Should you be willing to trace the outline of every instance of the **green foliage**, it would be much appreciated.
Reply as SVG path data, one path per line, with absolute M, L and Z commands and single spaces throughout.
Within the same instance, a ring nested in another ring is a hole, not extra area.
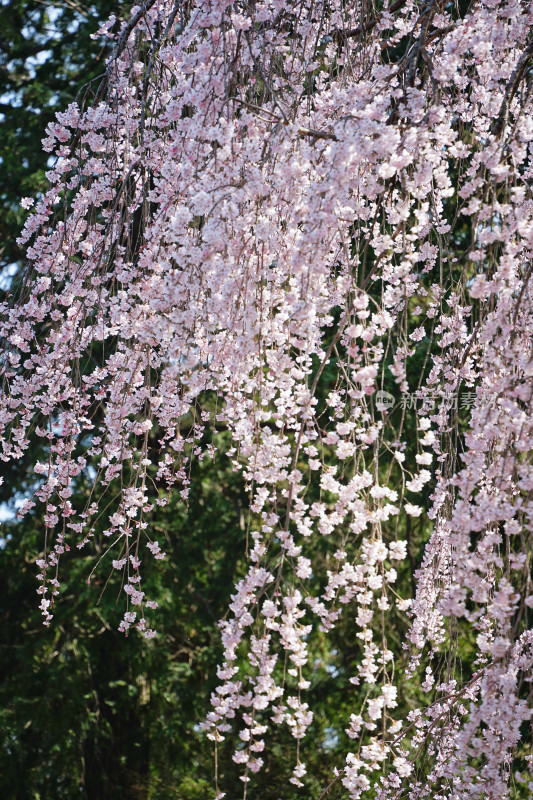
M 65 582 L 54 607 L 54 625 L 43 629 L 36 601 L 35 560 L 43 543 L 38 519 L 8 525 L 12 537 L 0 555 L 0 578 L 6 589 L 0 612 L 2 617 L 0 669 L 5 678 L 0 689 L 0 765 L 4 798 L 85 798 L 207 797 L 205 788 L 212 777 L 213 759 L 210 744 L 200 735 L 196 723 L 205 716 L 216 677 L 215 666 L 220 653 L 216 624 L 230 592 L 243 538 L 239 523 L 239 509 L 243 499 L 229 465 L 221 463 L 199 478 L 187 512 L 173 504 L 159 512 L 154 526 L 167 540 L 168 562 L 156 562 L 149 576 L 151 594 L 161 600 L 156 620 L 160 639 L 151 643 L 136 635 L 126 638 L 115 630 L 122 613 L 121 587 L 112 580 L 103 592 L 111 567 L 103 560 L 88 585 L 87 579 L 94 564 L 94 554 L 72 556 L 62 570 Z M 198 472 L 210 470 L 199 464 Z

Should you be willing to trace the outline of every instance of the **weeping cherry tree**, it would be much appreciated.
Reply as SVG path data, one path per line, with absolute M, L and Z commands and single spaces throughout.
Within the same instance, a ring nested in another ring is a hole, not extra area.
M 42 504 L 45 524 L 38 590 L 45 624 L 51 624 L 64 551 L 92 547 L 101 534 L 104 560 L 122 587 L 121 631 L 155 637 L 158 600 L 145 591 L 144 567 L 166 555 L 151 526 L 151 516 L 175 494 L 186 506 L 197 460 L 215 459 L 222 440 L 249 496 L 246 561 L 219 627 L 223 652 L 211 705 L 201 723 L 215 750 L 231 738 L 245 796 L 254 794 L 272 732 L 282 725 L 295 737 L 293 783 L 305 795 L 306 763 L 300 752 L 314 714 L 309 695 L 315 662 L 314 631 L 328 636 L 347 613 L 358 655 L 349 683 L 354 711 L 344 724 L 353 746 L 330 779 L 349 798 L 457 800 L 530 796 L 533 657 L 531 554 L 533 523 L 533 297 L 530 280 L 533 268 L 533 7 L 524 0 L 348 0 L 146 0 L 123 24 L 111 17 L 99 31 L 115 44 L 101 79 L 49 124 L 44 146 L 53 156 L 47 193 L 21 202 L 32 211 L 21 237 L 28 258 L 24 277 L 2 305 L 0 437 L 3 461 L 22 458 L 33 441 L 47 454 L 34 465 L 34 490 L 18 513 Z M 426 520 L 425 546 L 414 553 L 408 538 L 416 521 Z M 390 639 L 400 618 L 409 630 L 402 650 Z M 82 475 L 94 486 L 83 507 L 75 500 Z M 215 773 L 216 797 L 225 796 Z

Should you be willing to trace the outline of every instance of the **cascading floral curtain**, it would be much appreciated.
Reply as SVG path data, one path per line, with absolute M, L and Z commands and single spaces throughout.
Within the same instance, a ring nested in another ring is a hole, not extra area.
M 48 129 L 44 145 L 55 157 L 46 194 L 22 202 L 34 208 L 21 237 L 28 254 L 27 276 L 18 294 L 2 307 L 2 459 L 20 458 L 35 435 L 47 443 L 49 459 L 35 464 L 37 488 L 20 513 L 41 502 L 46 508 L 46 550 L 39 562 L 41 609 L 49 624 L 59 584 L 58 566 L 64 549 L 87 546 L 102 525 L 111 569 L 122 572 L 125 610 L 119 629 L 155 636 L 157 600 L 143 591 L 141 561 L 166 556 L 150 530 L 150 512 L 176 491 L 187 502 L 192 460 L 216 457 L 212 427 L 228 430 L 235 469 L 241 471 L 250 495 L 248 561 L 220 625 L 224 654 L 205 729 L 215 743 L 234 734 L 244 790 L 261 767 L 269 729 L 287 724 L 296 741 L 293 784 L 303 786 L 306 772 L 299 746 L 314 716 L 307 694 L 313 670 L 312 631 L 329 632 L 348 607 L 361 657 L 350 680 L 358 704 L 345 726 L 354 746 L 332 780 L 343 785 L 350 798 L 499 798 L 529 792 L 533 593 L 530 575 L 532 516 L 532 312 L 531 83 L 533 6 L 511 0 L 366 2 L 172 2 L 149 0 L 120 28 L 112 16 L 99 33 L 117 41 L 92 103 L 70 105 Z M 391 632 L 398 615 L 410 618 L 407 664 L 400 680 Z M 413 565 L 407 531 L 422 514 L 431 522 L 425 551 Z M 73 502 L 78 477 L 91 469 L 97 491 L 81 512 Z M 405 678 L 420 679 L 421 693 L 405 713 Z M 475 655 L 465 662 L 460 647 L 465 636 L 475 643 Z M 414 596 L 405 592 L 404 570 L 413 572 Z

